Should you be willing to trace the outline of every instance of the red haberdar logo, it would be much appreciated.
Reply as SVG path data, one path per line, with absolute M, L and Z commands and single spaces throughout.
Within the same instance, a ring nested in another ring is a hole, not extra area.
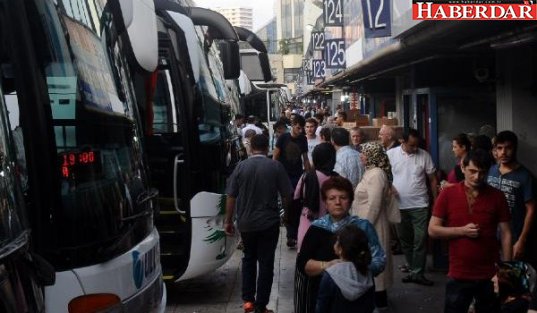
M 414 20 L 532 20 L 537 21 L 537 7 L 536 0 L 522 0 L 516 3 L 513 1 L 503 1 L 497 0 L 493 1 L 481 0 L 443 1 L 434 2 L 432 1 L 419 1 L 413 0 L 413 5 L 412 12 Z

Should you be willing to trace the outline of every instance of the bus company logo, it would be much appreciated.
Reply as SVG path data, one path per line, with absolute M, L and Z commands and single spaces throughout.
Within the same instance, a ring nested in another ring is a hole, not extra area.
M 537 0 L 449 0 L 425 1 L 413 0 L 412 11 L 413 20 L 530 20 L 537 21 Z
M 133 262 L 133 278 L 136 288 L 139 289 L 142 285 L 144 276 L 143 273 L 143 266 L 142 262 L 139 258 L 140 253 L 138 251 L 134 251 L 132 252 Z
M 140 257 L 140 252 L 136 250 L 132 251 L 133 266 L 133 277 L 134 283 L 137 289 L 141 288 L 143 283 L 144 279 L 150 276 L 155 270 L 159 261 L 158 260 L 158 256 L 160 252 L 158 250 L 158 246 L 151 249 L 146 253 Z

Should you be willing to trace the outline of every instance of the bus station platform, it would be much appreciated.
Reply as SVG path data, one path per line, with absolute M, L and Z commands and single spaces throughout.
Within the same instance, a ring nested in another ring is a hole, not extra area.
M 173 284 L 167 285 L 168 301 L 166 313 L 243 313 L 241 295 L 241 262 L 242 252 L 238 249 L 226 264 L 214 272 L 201 277 Z M 394 285 L 388 290 L 389 308 L 378 313 L 439 313 L 443 312 L 444 291 L 447 278 L 445 272 L 426 271 L 426 277 L 434 282 L 434 286 L 428 287 L 410 283 L 402 283 L 401 279 L 405 274 L 398 271 L 398 266 L 404 263 L 404 257 L 400 255 L 394 255 Z M 274 276 L 270 302 L 267 307 L 277 313 L 293 313 L 293 285 L 296 251 L 288 248 L 285 243 L 285 228 L 282 227 L 278 246 L 276 252 Z M 431 264 L 430 254 L 428 264 Z

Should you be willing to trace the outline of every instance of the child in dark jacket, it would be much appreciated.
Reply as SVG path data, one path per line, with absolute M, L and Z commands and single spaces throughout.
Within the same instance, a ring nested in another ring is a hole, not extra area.
M 368 269 L 371 259 L 371 254 L 368 245 L 367 237 L 363 231 L 354 225 L 347 225 L 340 230 L 337 235 L 337 240 L 334 246 L 335 253 L 339 258 L 341 262 L 335 264 L 326 269 L 321 280 L 315 313 L 370 313 L 374 311 L 374 296 L 375 292 L 373 278 L 371 273 Z

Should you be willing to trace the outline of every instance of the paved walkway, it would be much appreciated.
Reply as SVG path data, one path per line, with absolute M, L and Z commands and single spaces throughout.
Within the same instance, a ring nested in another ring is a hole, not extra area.
M 212 273 L 199 278 L 175 284 L 168 285 L 168 303 L 166 313 L 220 313 L 224 312 L 235 313 L 243 312 L 241 307 L 242 303 L 241 296 L 241 279 L 240 270 L 242 253 L 238 250 L 224 266 Z M 384 312 L 395 313 L 441 313 L 443 307 L 444 289 L 446 280 L 445 273 L 435 272 L 428 273 L 427 277 L 435 282 L 435 286 L 427 287 L 414 284 L 401 284 L 402 273 L 395 269 L 395 284 L 388 292 L 390 310 Z M 289 250 L 285 244 L 285 229 L 281 227 L 281 236 L 276 252 L 276 259 L 274 281 L 270 301 L 268 308 L 272 309 L 277 313 L 293 313 L 293 284 L 296 250 Z M 403 263 L 403 256 L 397 255 L 394 261 L 395 267 Z

